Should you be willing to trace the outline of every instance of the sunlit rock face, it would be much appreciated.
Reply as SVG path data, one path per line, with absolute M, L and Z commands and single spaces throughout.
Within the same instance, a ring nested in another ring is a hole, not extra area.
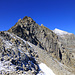
M 68 51 L 69 55 L 69 60 L 72 62 L 69 62 L 69 65 L 74 68 L 75 68 L 74 64 L 75 66 L 75 35 L 71 33 L 69 33 L 65 31 L 60 30 L 56 28 L 56 29 L 52 31 L 58 36 L 58 39 L 64 46 Z
M 18 21 L 14 26 L 7 31 L 4 31 L 0 32 L 0 74 L 5 74 L 3 73 L 7 74 L 16 75 L 16 74 L 21 75 L 40 75 L 38 74 L 43 75 L 43 74 L 46 75 L 50 75 L 50 73 L 51 72 L 52 72 L 51 74 L 60 75 L 74 75 L 75 73 L 75 64 L 74 66 L 75 59 L 74 54 L 75 56 L 74 52 L 69 53 L 71 52 L 68 49 L 66 41 L 65 42 L 61 41 L 65 39 L 62 39 L 62 37 L 53 31 L 47 28 L 46 28 L 42 23 L 40 27 L 32 18 L 26 16 L 21 20 L 20 18 Z M 67 32 L 65 32 L 61 31 L 61 33 L 63 33 L 66 37 L 68 34 L 70 35 L 69 36 L 74 34 L 70 34 Z M 43 66 L 48 70 L 50 71 L 46 71 L 42 68 Z M 59 31 L 60 30 L 56 29 L 57 30 Z M 66 45 L 64 44 L 66 43 Z M 72 56 L 72 60 L 71 58 Z M 42 63 L 44 64 L 41 64 Z
M 11 27 L 8 31 L 13 33 L 27 41 L 28 41 L 34 44 L 35 45 L 36 45 L 42 49 L 47 51 L 48 53 L 49 54 L 53 57 L 57 59 L 59 61 L 68 66 L 68 64 L 69 66 L 71 62 L 72 63 L 70 60 L 69 54 L 66 48 L 64 47 L 63 46 L 62 42 L 58 40 L 59 38 L 57 35 L 57 34 L 62 36 L 63 35 L 68 36 L 66 35 L 71 35 L 71 33 L 70 33 L 56 29 L 53 31 L 52 31 L 44 26 L 43 23 L 40 27 L 32 18 L 26 16 L 26 18 L 25 16 L 22 20 L 20 19 L 12 28 Z M 74 66 L 74 62 L 72 65 Z M 69 65 L 68 63 L 69 61 Z
M 61 50 L 63 50 L 61 46 L 61 48 L 59 47 L 58 38 L 55 33 L 52 33 L 54 32 L 50 30 L 43 25 L 39 26 L 32 18 L 25 16 L 27 17 L 25 17 L 21 20 L 18 21 L 13 27 L 8 30 L 8 31 L 13 33 L 27 41 L 28 41 L 41 48 L 42 49 L 47 51 L 49 55 L 50 54 L 52 57 L 56 58 L 61 61 L 62 59 Z

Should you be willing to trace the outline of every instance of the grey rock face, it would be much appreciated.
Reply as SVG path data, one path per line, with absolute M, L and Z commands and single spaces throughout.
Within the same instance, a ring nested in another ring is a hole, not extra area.
M 48 54 L 49 54 L 53 57 L 57 59 L 62 63 L 68 66 L 71 64 L 68 64 L 68 62 L 71 63 L 70 58 L 69 54 L 70 56 L 70 54 L 62 43 L 60 43 L 61 41 L 59 43 L 58 37 L 55 33 L 47 28 L 43 25 L 39 26 L 34 20 L 29 17 L 25 16 L 27 17 L 25 17 L 21 20 L 18 21 L 15 25 L 16 26 L 14 26 L 8 30 L 8 31 L 17 35 L 25 40 L 30 42 L 34 44 L 35 45 L 39 46 L 41 49 L 46 50 Z M 74 68 L 74 63 L 72 63 L 72 64 Z
M 58 37 L 58 39 L 63 45 L 67 50 L 68 51 L 68 55 L 66 59 L 69 58 L 68 65 L 69 63 L 69 66 L 73 67 L 75 70 L 75 35 L 71 33 L 66 32 L 61 30 L 56 29 L 54 30 Z M 58 31 L 64 32 L 64 34 L 58 34 L 59 32 Z M 66 34 L 65 35 L 65 33 L 66 33 Z
M 42 25 L 43 26 L 39 26 L 36 22 L 35 24 L 35 21 L 32 21 L 34 20 L 29 17 L 24 17 L 23 19 L 16 23 L 16 25 L 12 27 L 12 28 L 7 31 L 12 32 L 25 40 L 30 42 L 34 44 L 35 45 L 37 45 L 41 48 L 45 50 L 49 53 L 51 53 L 54 57 L 58 58 L 57 57 L 59 58 L 57 55 L 58 50 L 57 52 L 58 49 L 57 36 L 50 30 Z
M 38 63 L 42 62 L 47 64 L 50 68 L 51 67 L 56 74 L 57 75 L 68 75 L 72 74 L 73 75 L 72 73 L 75 73 L 74 71 L 75 69 L 75 56 L 74 52 L 70 52 L 67 46 L 71 46 L 69 42 L 72 40 L 68 41 L 64 38 L 62 38 L 57 35 L 52 31 L 45 27 L 43 24 L 40 26 L 31 18 L 26 16 L 21 20 L 20 18 L 18 21 L 15 25 L 6 32 L 0 32 L 0 58 L 1 56 L 0 60 L 3 65 L 3 62 L 6 67 L 5 61 L 6 62 L 10 61 L 9 62 L 8 64 L 13 68 L 13 72 L 11 72 L 12 75 L 13 75 L 13 73 L 16 75 L 22 74 L 29 75 L 35 75 L 39 72 L 39 68 Z M 4 73 L 8 73 L 10 72 L 5 72 L 1 70 L 1 74 Z M 7 71 L 9 71 L 8 65 L 7 67 Z M 72 37 L 68 38 L 70 39 L 74 38 Z M 71 43 L 75 44 L 73 42 L 73 41 Z M 32 47 L 31 45 L 30 43 L 32 43 Z M 12 71 L 12 69 L 9 70 Z M 65 40 L 67 41 L 64 41 Z

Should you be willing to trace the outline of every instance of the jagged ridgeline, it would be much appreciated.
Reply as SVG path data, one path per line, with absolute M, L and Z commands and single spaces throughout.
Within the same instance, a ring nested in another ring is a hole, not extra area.
M 13 33 L 27 41 L 28 41 L 34 44 L 35 45 L 37 45 L 41 48 L 45 50 L 49 53 L 51 53 L 52 56 L 58 58 L 60 61 L 62 58 L 63 57 L 59 54 L 58 56 L 58 53 L 59 49 L 58 51 L 59 46 L 58 48 L 57 37 L 55 33 L 54 33 L 50 30 L 44 26 L 43 25 L 39 26 L 32 18 L 25 16 L 22 20 L 20 19 L 13 27 L 8 30 L 9 32 L 13 32 Z M 61 54 L 61 51 L 60 52 Z
M 46 51 L 47 51 L 47 53 L 51 55 L 51 56 L 55 58 L 62 63 L 73 68 L 75 68 L 74 63 L 74 61 L 74 60 L 69 58 L 70 54 L 69 51 L 62 45 L 64 44 L 62 44 L 58 41 L 58 37 L 54 32 L 47 28 L 43 25 L 39 26 L 32 18 L 26 16 L 21 20 L 20 18 L 18 21 L 13 27 L 8 30 L 8 32 L 9 32 L 13 33 L 27 41 L 31 42 L 32 44 L 36 45 L 42 49 Z M 71 60 L 72 60 L 73 60 L 72 62 Z
M 47 73 L 42 70 L 44 68 L 40 69 L 45 65 L 44 64 L 49 67 L 48 69 L 52 69 L 52 70 L 55 74 L 52 75 L 75 75 L 75 49 L 74 51 L 75 45 L 72 44 L 75 44 L 74 38 L 75 40 L 75 35 L 71 34 L 72 35 L 61 35 L 63 36 L 58 35 L 51 30 L 46 27 L 42 24 L 41 25 L 41 26 L 36 23 L 32 18 L 26 16 L 22 19 L 19 19 L 17 23 L 7 31 L 1 31 L 0 34 L 0 75 L 45 75 L 50 75 L 51 70 L 49 73 L 50 74 L 46 74 L 49 72 L 47 70 Z M 40 67 L 40 64 L 42 64 L 43 66 Z M 60 33 L 58 31 L 56 32 Z M 59 29 L 55 29 L 57 30 Z M 61 32 L 63 32 L 62 30 Z M 43 64 L 41 63 L 45 63 Z

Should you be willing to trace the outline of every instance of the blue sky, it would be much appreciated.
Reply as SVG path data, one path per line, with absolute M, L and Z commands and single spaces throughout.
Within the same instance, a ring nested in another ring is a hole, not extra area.
M 36 21 L 36 23 L 40 24 L 38 25 L 45 24 L 43 25 L 49 28 L 49 29 L 54 30 L 56 28 L 69 32 L 74 33 L 75 35 L 75 0 L 0 0 L 0 31 L 7 30 L 13 26 L 15 25 L 15 24 L 18 20 L 18 19 L 22 18 L 26 16 L 28 16 L 32 18 Z

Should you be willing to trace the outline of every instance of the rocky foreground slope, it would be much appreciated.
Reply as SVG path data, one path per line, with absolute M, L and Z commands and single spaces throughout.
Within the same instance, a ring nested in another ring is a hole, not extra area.
M 56 75 L 73 75 L 75 74 L 74 70 L 75 72 L 75 53 L 70 53 L 70 51 L 68 49 L 60 39 L 59 41 L 59 36 L 52 31 L 47 28 L 46 27 L 42 25 L 40 26 L 31 18 L 26 16 L 21 20 L 20 18 L 18 21 L 14 26 L 7 31 L 4 31 L 0 32 L 0 64 L 3 64 L 0 67 L 1 67 L 0 72 L 1 75 L 4 73 L 6 74 L 15 75 L 20 75 L 18 74 L 23 75 L 21 74 L 28 75 L 37 75 L 41 73 L 43 75 L 45 74 L 41 71 L 41 70 L 39 66 L 40 63 L 45 63 L 48 67 L 52 69 L 55 74 Z
M 38 61 L 39 63 L 38 59 L 38 55 L 36 50 L 35 52 L 34 49 L 30 46 L 28 42 L 25 41 L 17 36 L 13 34 L 11 34 L 7 32 L 0 32 L 0 58 L 1 56 L 0 61 L 0 65 L 1 73 L 5 72 L 7 75 L 10 71 L 10 74 L 14 75 L 19 74 L 23 73 L 21 74 L 28 74 L 26 75 L 31 74 L 29 73 L 33 74 L 37 74 L 39 71 Z M 30 73 L 29 72 L 30 69 Z

